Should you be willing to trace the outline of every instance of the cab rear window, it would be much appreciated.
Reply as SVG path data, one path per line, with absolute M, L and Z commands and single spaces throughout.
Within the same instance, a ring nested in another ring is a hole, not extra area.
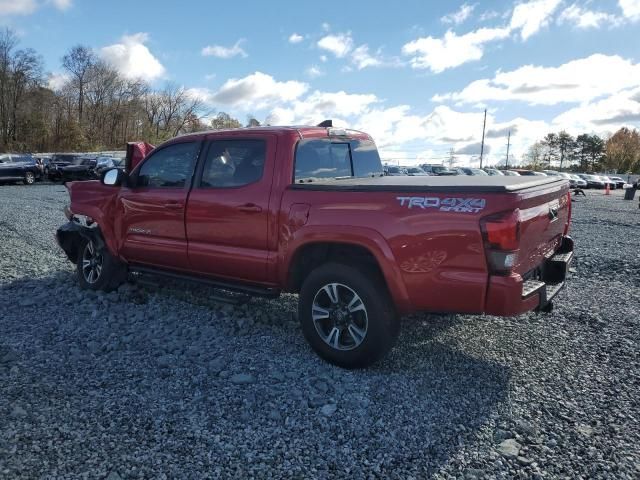
M 381 175 L 383 171 L 380 159 L 375 145 L 372 141 L 352 140 L 311 139 L 300 141 L 296 149 L 294 182 L 312 181 L 318 179 L 362 177 Z

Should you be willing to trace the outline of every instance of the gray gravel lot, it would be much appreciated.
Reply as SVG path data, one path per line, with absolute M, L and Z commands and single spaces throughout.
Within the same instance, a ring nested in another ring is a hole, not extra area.
M 62 185 L 0 186 L 0 452 L 0 478 L 107 478 L 111 480 L 138 478 L 616 478 L 639 478 L 640 466 L 640 212 L 637 201 L 623 202 L 621 191 L 609 196 L 590 191 L 574 203 L 573 229 L 578 256 L 572 278 L 549 315 L 528 314 L 515 318 L 419 315 L 404 319 L 399 344 L 381 364 L 364 371 L 344 371 L 320 361 L 306 344 L 295 318 L 295 296 L 231 306 L 210 301 L 211 289 L 189 285 L 126 285 L 110 295 L 87 293 L 77 289 L 72 267 L 52 240 L 68 196 Z

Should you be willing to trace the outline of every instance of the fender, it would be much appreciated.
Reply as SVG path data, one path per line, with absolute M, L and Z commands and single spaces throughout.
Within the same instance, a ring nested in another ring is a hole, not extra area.
M 57 229 L 56 236 L 56 240 L 58 244 L 63 250 L 71 262 L 76 263 L 79 252 L 79 241 L 81 237 L 89 241 L 93 241 L 96 246 L 99 250 L 106 247 L 102 233 L 99 226 L 93 227 L 85 227 L 74 221 L 70 221 Z
M 100 232 L 102 244 L 106 247 L 110 254 L 116 258 L 119 258 L 118 252 L 119 252 L 116 235 L 114 233 L 115 217 L 114 219 L 116 201 L 120 188 L 103 185 L 100 181 L 86 181 L 82 182 L 71 182 L 66 184 L 71 201 L 70 210 L 72 214 L 90 216 L 98 226 Z
M 400 314 L 408 313 L 411 309 L 409 298 L 402 276 L 390 247 L 380 233 L 375 230 L 364 227 L 360 227 L 341 225 L 323 225 L 321 226 L 304 226 L 295 231 L 282 232 L 280 237 L 278 250 L 279 280 L 280 285 L 286 285 L 291 264 L 297 251 L 301 248 L 312 243 L 345 243 L 363 247 L 372 253 L 381 269 L 393 300 Z

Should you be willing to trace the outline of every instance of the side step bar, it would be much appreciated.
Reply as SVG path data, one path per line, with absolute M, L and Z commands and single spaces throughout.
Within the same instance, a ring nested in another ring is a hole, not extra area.
M 199 283 L 208 285 L 214 288 L 225 290 L 230 292 L 242 294 L 254 297 L 273 298 L 277 298 L 280 294 L 280 290 L 255 285 L 238 283 L 233 283 L 203 276 L 191 275 L 149 267 L 137 265 L 129 265 L 129 272 L 133 273 L 154 275 L 164 277 L 185 281 Z M 224 301 L 224 296 L 219 298 Z

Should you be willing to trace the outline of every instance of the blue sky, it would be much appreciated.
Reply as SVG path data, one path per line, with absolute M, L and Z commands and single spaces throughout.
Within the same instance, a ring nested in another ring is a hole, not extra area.
M 385 158 L 408 164 L 443 159 L 453 149 L 461 163 L 476 162 L 482 130 L 483 109 L 488 108 L 488 158 L 491 164 L 504 161 L 507 131 L 512 130 L 512 153 L 518 161 L 530 144 L 550 131 L 611 133 L 621 126 L 640 127 L 640 0 L 555 0 L 456 2 L 401 1 L 393 4 L 381 1 L 319 2 L 282 1 L 276 2 L 149 1 L 33 0 L 0 0 L 0 22 L 19 32 L 22 47 L 32 47 L 42 54 L 54 88 L 64 77 L 59 60 L 72 45 L 87 44 L 126 75 L 143 78 L 158 88 L 169 82 L 185 87 L 204 101 L 210 114 L 224 110 L 244 120 L 249 113 L 273 124 L 316 123 L 326 118 L 373 134 Z

